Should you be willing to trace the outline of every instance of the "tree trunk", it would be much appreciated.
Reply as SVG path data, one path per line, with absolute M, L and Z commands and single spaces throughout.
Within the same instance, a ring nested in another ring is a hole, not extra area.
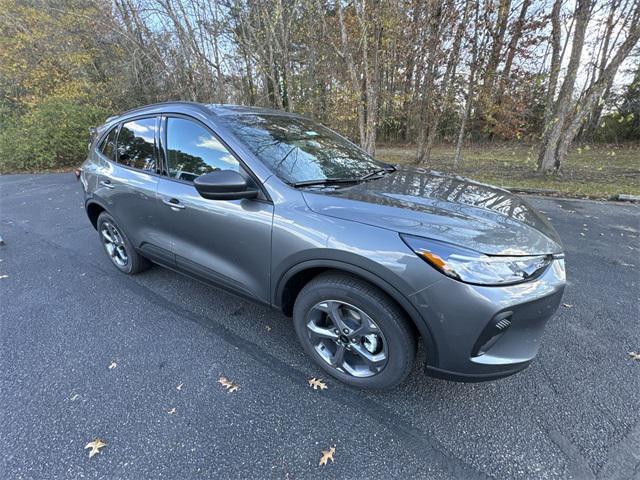
M 512 36 L 507 48 L 507 54 L 504 66 L 497 95 L 497 99 L 500 100 L 508 84 L 512 66 L 517 50 L 518 44 L 522 35 L 528 9 L 532 0 L 523 0 L 523 1 L 518 19 L 514 25 L 513 28 Z
M 478 60 L 478 35 L 479 27 L 478 23 L 479 19 L 479 1 L 476 0 L 475 4 L 474 33 L 472 44 L 472 54 L 465 105 L 459 131 L 453 165 L 454 169 L 458 167 L 461 159 L 461 153 L 464 140 L 466 124 L 470 115 L 475 85 L 475 78 Z
M 546 126 L 544 140 L 541 146 L 538 162 L 539 171 L 546 173 L 561 168 L 556 153 L 571 105 L 577 73 L 584 44 L 586 30 L 589 20 L 591 9 L 591 0 L 577 0 L 575 14 L 575 31 L 573 37 L 571 53 L 566 75 L 557 100 L 554 107 L 554 113 L 552 121 Z
M 600 56 L 598 68 L 598 79 L 602 76 L 606 67 L 606 63 L 610 53 L 609 48 L 612 34 L 615 26 L 614 22 L 615 14 L 621 0 L 612 1 L 606 23 L 605 32 L 600 52 Z M 604 102 L 598 102 L 590 115 L 582 135 L 580 136 L 591 140 L 597 129 L 604 106 Z M 610 93 L 611 83 L 605 90 L 602 96 L 602 100 L 606 100 Z
M 427 5 L 429 17 L 429 34 L 427 37 L 427 57 L 425 78 L 422 90 L 422 98 L 420 122 L 420 126 L 418 138 L 417 163 L 420 164 L 428 160 L 428 154 L 427 145 L 429 130 L 434 127 L 431 123 L 434 106 L 434 79 L 437 67 L 437 56 L 440 45 L 439 39 L 442 10 L 441 6 L 437 0 L 428 0 Z
M 560 13 L 563 0 L 555 0 L 552 9 L 551 17 L 552 29 L 551 41 L 552 43 L 552 55 L 549 76 L 549 81 L 546 96 L 544 121 L 545 129 L 551 122 L 553 115 L 553 107 L 560 69 L 561 63 L 562 42 L 561 33 Z
M 627 37 L 607 66 L 603 70 L 597 81 L 588 88 L 579 104 L 574 107 L 573 117 L 568 124 L 568 126 L 562 133 L 560 137 L 556 155 L 558 164 L 561 165 L 564 160 L 573 141 L 582 125 L 594 108 L 598 103 L 606 89 L 611 85 L 621 63 L 625 60 L 640 38 L 640 24 L 638 20 L 640 9 L 639 5 L 634 15 L 636 21 L 631 23 L 631 27 Z

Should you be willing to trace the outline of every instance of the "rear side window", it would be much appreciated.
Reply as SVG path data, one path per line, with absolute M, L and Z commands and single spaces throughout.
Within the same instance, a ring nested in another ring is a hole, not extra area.
M 103 140 L 101 144 L 99 149 L 102 154 L 106 156 L 110 160 L 114 160 L 114 155 L 116 144 L 117 126 L 112 128 L 108 134 Z
M 235 158 L 217 138 L 201 125 L 186 119 L 169 117 L 167 123 L 167 160 L 170 177 L 182 180 L 192 181 L 199 176 L 217 170 L 229 170 L 240 171 L 239 163 Z
M 155 143 L 156 128 L 156 118 L 144 118 L 124 123 L 121 128 L 117 141 L 117 162 L 129 167 L 151 172 L 155 172 L 157 165 Z

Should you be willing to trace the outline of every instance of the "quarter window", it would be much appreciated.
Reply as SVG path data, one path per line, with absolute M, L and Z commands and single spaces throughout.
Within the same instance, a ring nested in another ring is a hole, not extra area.
M 156 127 L 156 118 L 144 118 L 124 123 L 118 136 L 117 149 L 118 162 L 126 166 L 146 171 L 152 172 L 156 172 L 155 136 L 157 128 Z
M 239 163 L 220 141 L 205 128 L 192 121 L 180 118 L 169 117 L 167 124 L 167 153 L 168 173 L 170 177 L 183 180 L 192 181 L 199 176 L 218 170 L 229 170 L 240 171 Z
M 106 156 L 109 160 L 113 160 L 114 156 L 116 140 L 117 130 L 117 126 L 113 127 L 106 137 L 103 140 L 101 144 L 99 149 L 102 154 Z

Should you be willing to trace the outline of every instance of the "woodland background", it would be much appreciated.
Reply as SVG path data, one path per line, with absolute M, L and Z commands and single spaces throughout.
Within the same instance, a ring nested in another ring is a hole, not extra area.
M 88 130 L 112 114 L 147 103 L 180 99 L 200 102 L 260 105 L 302 113 L 342 132 L 375 156 L 395 162 L 411 162 L 509 186 L 553 188 L 569 195 L 606 196 L 615 193 L 640 193 L 640 0 L 119 0 L 0 0 L 0 172 L 64 169 L 78 164 L 86 154 Z

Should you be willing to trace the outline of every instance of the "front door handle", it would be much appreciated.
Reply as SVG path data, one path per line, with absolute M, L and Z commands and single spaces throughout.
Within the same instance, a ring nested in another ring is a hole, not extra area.
M 100 185 L 101 185 L 107 188 L 112 189 L 114 188 L 114 185 L 109 181 L 111 180 L 102 180 L 101 182 L 100 180 Z
M 181 204 L 178 199 L 172 198 L 170 199 L 163 199 L 162 202 L 166 205 L 170 206 L 173 209 L 184 209 L 186 205 Z

